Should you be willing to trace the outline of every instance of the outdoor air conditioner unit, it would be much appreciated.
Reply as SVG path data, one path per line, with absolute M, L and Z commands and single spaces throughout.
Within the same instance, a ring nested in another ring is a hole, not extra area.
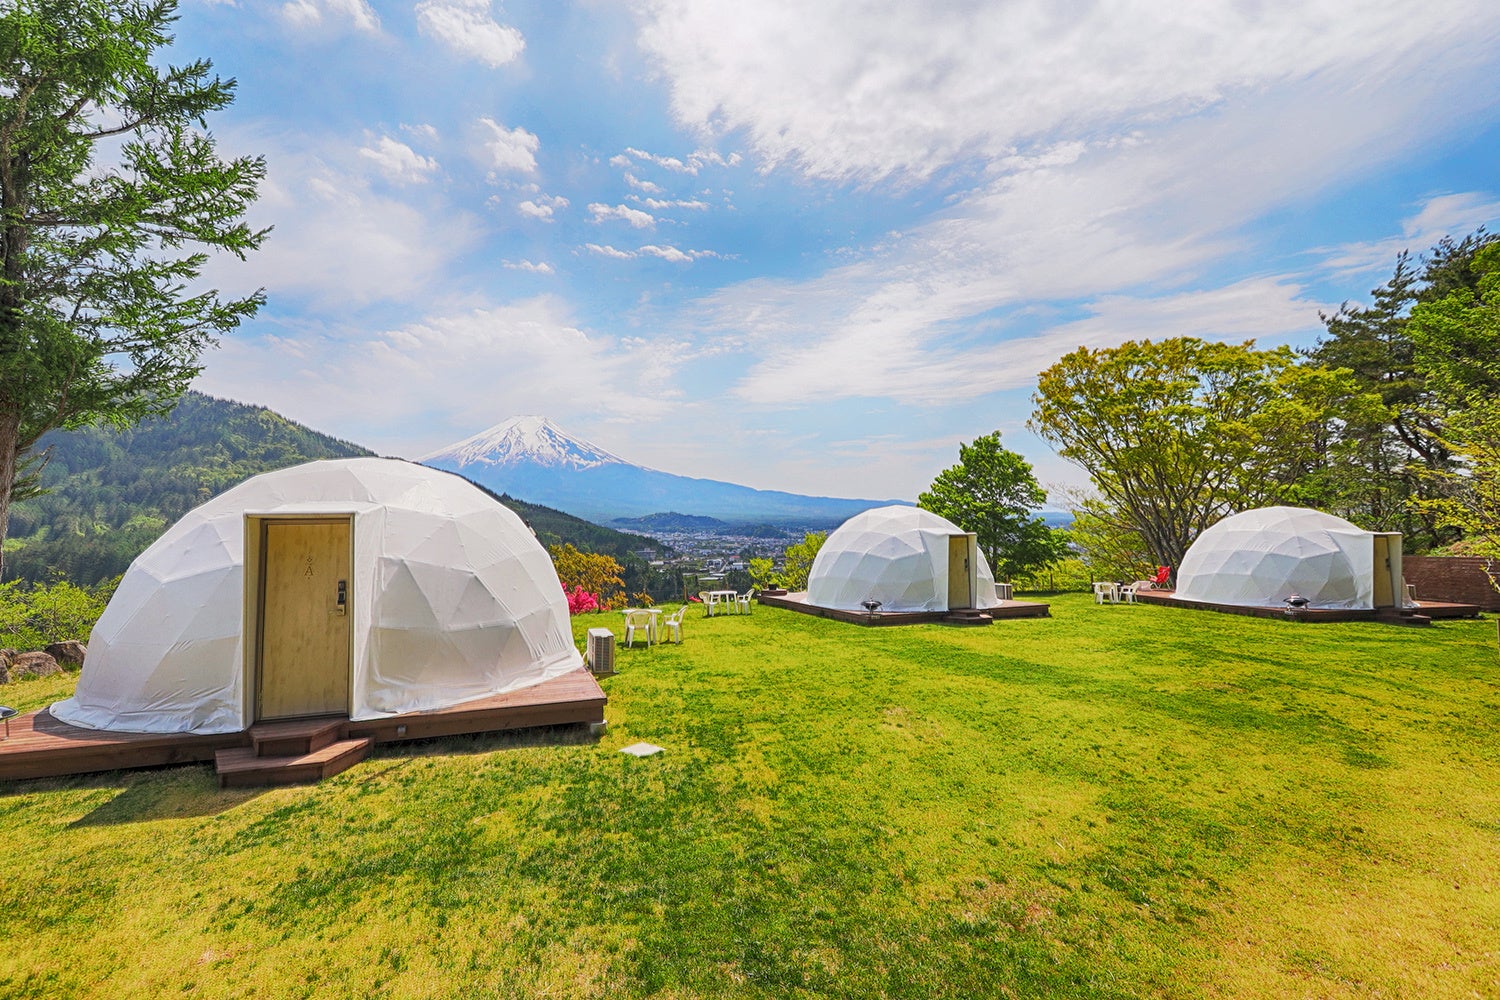
M 590 628 L 587 635 L 586 661 L 591 672 L 596 675 L 606 676 L 615 674 L 615 637 L 612 631 L 606 628 Z

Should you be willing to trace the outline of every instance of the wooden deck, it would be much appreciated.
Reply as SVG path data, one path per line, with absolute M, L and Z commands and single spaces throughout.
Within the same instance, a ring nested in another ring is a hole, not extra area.
M 1424 601 L 1412 608 L 1352 609 L 1289 609 L 1284 606 L 1244 606 L 1178 599 L 1173 590 L 1158 590 L 1138 591 L 1134 597 L 1140 603 L 1265 618 L 1317 623 L 1356 621 L 1370 621 L 1411 626 L 1428 626 L 1434 619 L 1477 618 L 1481 609 L 1475 605 Z
M 763 605 L 781 608 L 813 616 L 871 627 L 906 625 L 928 623 L 944 623 L 969 626 L 989 623 L 998 619 L 1050 617 L 1049 604 L 1027 601 L 1002 601 L 996 606 L 982 610 L 989 620 L 966 617 L 962 619 L 947 611 L 929 612 L 853 612 L 807 604 L 805 592 L 794 592 L 783 596 L 759 595 L 756 600 Z
M 73 727 L 54 718 L 48 710 L 43 709 L 10 719 L 11 738 L 0 743 L 0 780 L 25 779 L 215 760 L 218 751 L 252 746 L 249 731 L 211 736 L 110 732 Z M 384 743 L 542 726 L 603 722 L 607 698 L 592 675 L 583 668 L 520 690 L 478 699 L 447 708 L 366 721 L 346 721 L 340 732 L 343 738 L 369 738 Z

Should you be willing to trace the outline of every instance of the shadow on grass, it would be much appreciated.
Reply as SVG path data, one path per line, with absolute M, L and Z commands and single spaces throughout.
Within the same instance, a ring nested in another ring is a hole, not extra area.
M 105 826 L 179 818 L 210 816 L 226 812 L 265 793 L 271 787 L 219 789 L 211 763 L 197 763 L 12 782 L 0 789 L 0 798 L 40 791 L 119 789 L 119 793 L 69 825 L 74 828 Z M 599 739 L 586 723 L 446 737 L 378 745 L 368 760 L 385 762 L 378 776 L 383 779 L 410 766 L 419 757 L 470 755 L 545 746 L 565 747 L 598 743 Z M 374 781 L 376 774 L 361 774 L 361 764 L 345 773 L 353 782 Z
M 69 825 L 74 828 L 115 825 L 168 819 L 213 816 L 234 808 L 263 794 L 266 789 L 219 789 L 211 764 L 200 763 L 134 771 L 80 776 L 66 781 L 69 788 L 99 788 L 122 786 L 119 793 Z

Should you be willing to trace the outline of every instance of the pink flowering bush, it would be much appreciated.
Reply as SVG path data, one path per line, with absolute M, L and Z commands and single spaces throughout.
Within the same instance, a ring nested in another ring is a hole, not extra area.
M 570 591 L 565 591 L 570 615 L 576 615 L 601 610 L 598 595 L 586 592 L 580 584 Z

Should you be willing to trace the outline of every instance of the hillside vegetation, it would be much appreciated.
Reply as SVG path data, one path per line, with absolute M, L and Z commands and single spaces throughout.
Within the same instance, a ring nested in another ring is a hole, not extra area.
M 312 787 L 219 791 L 210 766 L 17 783 L 4 791 L 0 838 L 13 845 L 0 902 L 12 932 L 0 954 L 0 995 L 8 997 L 660 997 L 1465 998 L 1500 996 L 1500 729 L 1494 723 L 1500 688 L 1493 619 L 1408 629 L 1372 624 L 1309 625 L 1147 606 L 1096 606 L 1083 594 L 1055 600 L 1052 617 L 970 629 L 935 626 L 867 629 L 758 606 L 751 616 L 688 617 L 684 645 L 619 650 L 601 743 L 573 730 L 387 746 L 374 758 Z M 67 694 L 72 677 L 23 681 L 6 692 L 27 709 Z M 620 627 L 617 615 L 574 618 L 576 638 L 597 625 Z M 618 752 L 641 739 L 667 749 L 642 760 Z
M 49 493 L 14 505 L 5 554 L 5 578 L 31 583 L 61 579 L 89 587 L 120 574 L 138 554 L 187 511 L 255 475 L 311 461 L 374 455 L 369 449 L 316 432 L 270 410 L 189 392 L 169 415 L 122 430 L 102 426 L 52 432 L 41 440 L 51 457 L 41 479 Z M 531 525 L 543 542 L 566 542 L 621 558 L 636 549 L 659 547 L 653 539 L 611 531 L 561 512 L 508 497 L 498 497 Z M 635 567 L 637 576 L 646 576 L 644 564 Z

